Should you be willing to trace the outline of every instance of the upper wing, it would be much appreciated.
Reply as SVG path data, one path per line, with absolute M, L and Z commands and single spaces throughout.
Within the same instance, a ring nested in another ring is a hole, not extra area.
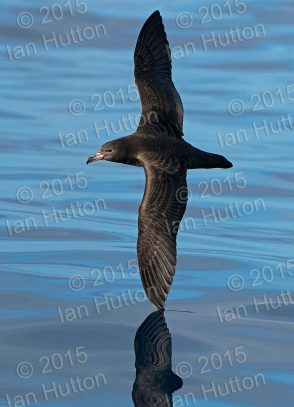
M 144 196 L 139 211 L 139 233 L 137 247 L 141 278 L 146 293 L 151 302 L 158 308 L 164 308 L 165 301 L 171 285 L 175 271 L 176 261 L 176 237 L 180 223 L 186 209 L 187 199 L 186 164 L 178 161 L 169 168 L 167 164 L 160 166 L 153 166 L 149 163 L 144 163 L 144 167 L 146 176 L 146 182 Z
M 147 20 L 143 26 L 139 35 L 136 46 L 134 55 L 135 67 L 135 79 L 140 95 L 142 107 L 142 112 L 139 127 L 150 124 L 158 126 L 162 132 L 172 135 L 179 138 L 183 136 L 182 130 L 183 124 L 183 107 L 181 99 L 172 81 L 171 74 L 171 63 L 169 46 L 161 17 L 159 11 L 155 11 Z

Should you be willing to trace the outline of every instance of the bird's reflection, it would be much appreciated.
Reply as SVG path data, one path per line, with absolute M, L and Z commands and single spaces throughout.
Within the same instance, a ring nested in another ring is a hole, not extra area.
M 172 406 L 172 393 L 176 390 L 182 387 L 183 383 L 181 378 L 172 372 L 172 366 L 171 362 L 172 354 L 172 345 L 171 336 L 166 324 L 164 315 L 164 311 L 160 310 L 154 312 L 148 316 L 138 329 L 135 338 L 134 344 L 136 360 L 135 364 L 136 370 L 136 378 L 134 383 L 132 395 L 135 407 L 159 407 Z

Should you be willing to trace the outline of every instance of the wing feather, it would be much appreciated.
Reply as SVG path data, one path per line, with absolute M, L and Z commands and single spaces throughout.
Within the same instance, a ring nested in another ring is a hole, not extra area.
M 139 211 L 139 234 L 137 247 L 141 278 L 146 293 L 151 302 L 159 309 L 163 308 L 172 283 L 176 265 L 176 239 L 179 225 L 186 209 L 187 199 L 187 193 L 186 170 L 185 164 L 175 166 L 175 173 L 167 172 L 160 168 L 150 165 L 150 163 L 145 163 L 144 167 L 146 176 L 146 182 L 144 196 Z
M 164 318 L 163 311 L 156 311 L 149 315 L 138 329 L 135 338 L 134 344 L 136 360 L 135 364 L 136 368 L 136 379 L 134 383 L 132 394 L 133 400 L 136 407 L 144 407 L 148 406 L 159 407 L 172 407 L 172 393 L 183 385 L 182 379 L 172 372 L 172 339 Z
M 180 138 L 183 136 L 182 128 L 183 126 L 183 107 L 181 99 L 173 83 L 171 73 L 172 69 L 169 45 L 160 13 L 156 10 L 147 20 L 143 26 L 139 35 L 136 46 L 134 55 L 135 67 L 135 79 L 140 95 L 142 107 L 142 112 L 138 130 L 146 132 L 146 127 L 150 126 L 157 127 L 157 132 Z

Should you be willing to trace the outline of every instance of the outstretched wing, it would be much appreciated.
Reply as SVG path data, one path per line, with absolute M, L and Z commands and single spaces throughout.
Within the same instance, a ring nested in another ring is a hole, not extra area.
M 183 136 L 182 130 L 183 124 L 183 107 L 181 99 L 172 81 L 170 51 L 160 12 L 156 10 L 147 20 L 143 26 L 139 35 L 136 46 L 134 55 L 135 67 L 135 79 L 140 95 L 142 107 L 142 112 L 138 130 L 146 125 L 153 125 L 158 127 L 161 132 L 179 138 Z
M 172 365 L 171 361 L 172 355 L 172 343 L 171 336 L 166 324 L 163 311 L 157 311 L 150 314 L 138 329 L 136 335 L 134 344 L 136 359 L 136 379 L 134 383 L 132 394 L 133 400 L 136 407 L 144 407 L 148 406 L 157 407 L 170 407 L 173 405 L 172 400 L 172 393 L 183 385 L 182 379 L 172 372 Z
M 144 372 L 158 372 L 167 370 L 171 370 L 172 366 L 171 359 L 172 355 L 171 342 L 171 336 L 166 324 L 163 311 L 159 310 L 154 312 L 148 316 L 138 329 L 136 333 L 134 346 L 136 358 L 136 365 L 137 373 Z
M 146 293 L 151 302 L 159 309 L 164 308 L 165 301 L 171 285 L 175 271 L 176 261 L 176 237 L 180 223 L 185 211 L 187 202 L 186 164 L 179 161 L 170 163 L 170 167 L 161 161 L 162 166 L 154 166 L 149 162 L 144 163 L 146 182 L 144 196 L 139 211 L 139 233 L 137 247 L 141 278 Z

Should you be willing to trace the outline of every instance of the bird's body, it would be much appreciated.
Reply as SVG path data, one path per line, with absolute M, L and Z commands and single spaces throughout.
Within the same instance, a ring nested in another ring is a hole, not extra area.
M 187 190 L 186 173 L 189 169 L 212 168 L 229 168 L 233 165 L 223 156 L 205 152 L 194 147 L 183 139 L 183 108 L 181 99 L 172 81 L 171 70 L 170 52 L 160 13 L 156 11 L 146 21 L 139 35 L 134 55 L 135 65 L 135 77 L 142 104 L 142 110 L 141 119 L 137 130 L 134 134 L 114 140 L 104 144 L 96 156 L 90 157 L 86 163 L 102 159 L 125 164 L 143 167 L 146 175 L 146 182 L 144 196 L 139 211 L 139 233 L 137 247 L 141 278 L 143 285 L 148 297 L 157 308 L 164 308 L 165 301 L 170 288 L 175 271 L 176 261 L 176 238 L 179 226 L 187 206 Z
M 144 161 L 152 162 L 158 166 L 161 160 L 170 162 L 176 164 L 177 160 L 180 158 L 186 162 L 186 169 L 230 168 L 232 166 L 230 162 L 220 155 L 206 152 L 196 148 L 184 140 L 180 139 L 169 138 L 163 134 L 159 137 L 159 133 L 155 134 L 147 131 L 119 138 L 109 143 L 113 146 L 116 146 L 120 153 L 115 156 L 111 161 L 135 166 L 144 167 Z M 172 171 L 172 169 L 163 165 L 163 170 L 168 171 Z M 109 142 L 104 145 L 107 146 Z

